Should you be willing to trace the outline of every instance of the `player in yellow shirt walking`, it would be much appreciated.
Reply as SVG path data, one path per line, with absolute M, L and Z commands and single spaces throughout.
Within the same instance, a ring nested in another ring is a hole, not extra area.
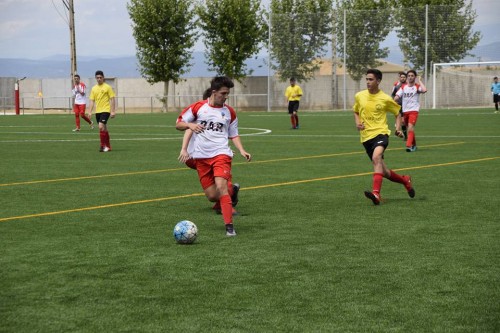
M 106 83 L 103 72 L 99 70 L 94 74 L 98 84 L 93 86 L 89 97 L 90 103 L 88 117 L 90 119 L 95 104 L 95 109 L 96 119 L 99 126 L 100 142 L 100 152 L 106 152 L 111 151 L 110 138 L 107 126 L 109 118 L 114 118 L 116 114 L 115 111 L 115 94 L 111 86 Z
M 297 114 L 298 112 L 300 99 L 303 94 L 302 89 L 296 83 L 296 79 L 292 77 L 290 80 L 290 85 L 285 89 L 286 102 L 288 102 L 288 112 L 291 118 L 292 129 L 299 129 L 299 119 Z

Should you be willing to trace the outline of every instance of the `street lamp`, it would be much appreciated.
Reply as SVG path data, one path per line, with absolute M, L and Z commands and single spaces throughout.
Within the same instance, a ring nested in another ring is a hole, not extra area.
M 20 113 L 20 102 L 19 85 L 20 81 L 21 81 L 27 78 L 25 77 L 16 80 L 15 87 L 15 111 L 16 115 L 19 115 Z

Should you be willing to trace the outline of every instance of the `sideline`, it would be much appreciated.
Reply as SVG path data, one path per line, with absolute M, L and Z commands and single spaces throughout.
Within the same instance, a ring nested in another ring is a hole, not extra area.
M 142 200 L 95 206 L 49 212 L 0 218 L 0 222 L 4 222 L 29 218 L 40 217 L 70 213 L 93 210 L 116 207 L 164 201 L 203 196 L 205 193 L 194 193 L 190 194 L 167 197 Z M 301 184 L 322 181 L 357 177 L 371 175 L 373 172 L 364 172 L 355 174 L 334 176 L 301 180 L 255 186 L 242 188 L 241 190 L 245 191 L 275 187 Z M 452 162 L 433 164 L 417 166 L 404 168 L 394 169 L 395 171 L 414 170 L 449 166 L 472 163 L 476 163 L 500 159 L 500 155 L 496 157 L 488 157 L 479 159 L 458 161 Z
M 112 174 L 88 176 L 75 177 L 55 179 L 39 180 L 9 183 L 0 184 L 0 187 L 37 184 L 44 183 L 50 183 L 70 181 L 85 180 L 103 178 L 128 176 L 148 174 L 170 172 L 191 170 L 185 166 L 178 168 L 162 169 L 156 170 L 142 171 Z M 331 154 L 317 155 L 297 157 L 285 158 L 260 161 L 252 161 L 251 164 L 262 164 L 286 161 L 301 160 L 321 158 L 326 158 L 340 156 L 344 156 L 361 154 L 365 154 L 364 150 L 355 152 L 337 153 Z M 425 148 L 464 144 L 466 142 L 456 142 L 452 143 L 446 143 L 420 146 Z M 402 150 L 406 148 L 388 148 L 387 151 L 393 151 Z M 244 165 L 249 162 L 237 162 L 232 165 Z

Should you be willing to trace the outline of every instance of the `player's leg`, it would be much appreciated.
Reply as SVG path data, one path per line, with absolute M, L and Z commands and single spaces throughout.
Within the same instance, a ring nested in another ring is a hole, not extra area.
M 415 127 L 418 116 L 418 112 L 414 111 L 409 112 L 405 113 L 405 123 L 407 124 L 407 128 L 408 136 L 406 142 L 406 151 L 409 152 L 414 152 L 416 149 L 416 144 Z
M 400 110 L 401 120 L 402 118 L 401 129 L 402 131 L 404 136 L 404 140 L 407 140 L 407 128 L 404 118 L 402 110 L 402 107 Z
M 90 125 L 91 129 L 93 129 L 93 124 L 91 119 L 87 117 L 85 111 L 86 113 L 86 105 L 84 104 L 80 105 L 78 105 L 80 116 L 82 118 Z
M 73 132 L 75 132 L 80 131 L 80 121 L 79 112 L 79 108 L 77 104 L 74 104 L 73 106 L 73 110 L 75 118 L 75 124 L 76 126 L 74 130 L 73 128 Z
M 99 124 L 99 128 L 101 143 L 102 151 L 105 152 L 111 151 L 110 139 L 109 132 L 107 128 L 107 123 L 109 119 L 111 113 L 105 112 L 101 113 L 100 112 Z
M 217 193 L 221 208 L 223 218 L 226 229 L 226 236 L 236 236 L 236 232 L 234 231 L 233 220 L 233 211 L 232 200 L 228 188 L 228 182 L 231 178 L 231 166 L 232 158 L 226 155 L 219 155 L 214 158 L 213 169 L 215 180 L 215 184 L 217 189 Z
M 364 192 L 365 196 L 371 200 L 372 200 L 373 204 L 378 205 L 380 204 L 380 193 L 382 185 L 383 177 L 383 156 L 385 149 L 388 143 L 388 135 L 380 135 L 376 137 L 363 143 L 365 149 L 368 156 L 372 162 L 374 170 L 372 177 L 372 190 Z
M 294 118 L 293 109 L 293 103 L 290 101 L 288 104 L 288 112 L 290 116 L 291 126 L 292 124 L 292 129 L 296 129 L 295 116 Z
M 299 122 L 298 113 L 299 105 L 299 101 L 296 101 L 294 107 L 294 111 L 293 113 L 295 121 L 295 125 L 296 129 L 299 129 Z

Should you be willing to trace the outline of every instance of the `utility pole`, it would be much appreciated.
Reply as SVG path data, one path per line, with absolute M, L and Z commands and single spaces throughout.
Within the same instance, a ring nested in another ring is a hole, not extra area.
M 74 18 L 74 4 L 73 0 L 61 0 L 67 9 L 69 14 L 69 20 L 70 42 L 70 46 L 71 68 L 71 82 L 73 82 L 74 76 L 77 72 L 76 49 L 75 29 Z

